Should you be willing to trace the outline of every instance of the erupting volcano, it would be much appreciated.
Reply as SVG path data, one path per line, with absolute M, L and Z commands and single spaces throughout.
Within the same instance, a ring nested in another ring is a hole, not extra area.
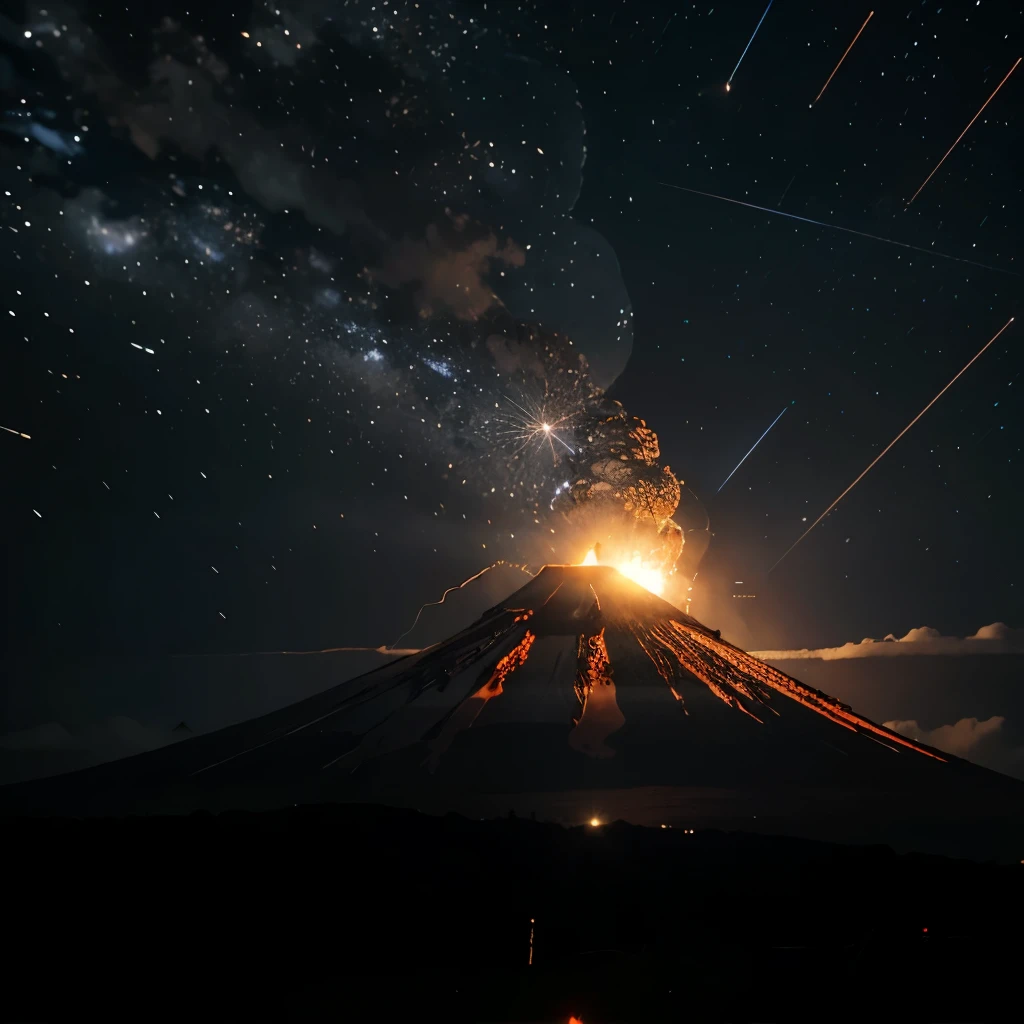
M 6 804 L 23 811 L 79 814 L 267 808 L 299 803 L 361 800 L 483 816 L 532 812 L 570 824 L 621 818 L 645 825 L 718 826 L 948 850 L 962 849 L 964 841 L 1015 846 L 1024 804 L 1024 785 L 908 739 L 857 714 L 851 707 L 759 661 L 609 565 L 547 566 L 531 581 L 452 638 L 273 714 L 132 759 L 6 790 Z

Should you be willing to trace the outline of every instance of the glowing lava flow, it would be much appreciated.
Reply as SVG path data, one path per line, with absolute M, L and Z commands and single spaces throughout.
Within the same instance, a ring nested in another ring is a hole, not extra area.
M 678 678 L 676 665 L 704 685 L 723 702 L 762 723 L 765 711 L 780 714 L 771 704 L 773 692 L 781 693 L 838 725 L 897 751 L 900 747 L 920 753 L 939 761 L 946 759 L 939 753 L 856 714 L 850 706 L 820 691 L 801 683 L 697 626 L 670 619 L 647 626 L 636 623 L 631 627 L 633 635 L 677 700 L 683 700 L 673 683 Z
M 436 771 L 442 757 L 447 751 L 458 733 L 471 728 L 489 700 L 504 693 L 503 684 L 513 672 L 525 664 L 536 637 L 531 631 L 527 630 L 518 644 L 498 661 L 486 682 L 460 703 L 448 717 L 440 734 L 429 744 L 430 754 L 424 763 L 432 773 Z
M 578 666 L 574 689 L 581 706 L 581 715 L 574 720 L 574 728 L 569 737 L 569 747 L 592 757 L 605 758 L 614 756 L 616 751 L 604 742 L 625 724 L 625 718 L 618 705 L 612 668 L 605 641 L 605 631 L 603 627 L 598 634 L 579 637 L 577 660 Z
M 645 563 L 639 554 L 634 554 L 630 560 L 613 564 L 622 575 L 655 594 L 660 596 L 664 590 L 666 581 L 662 571 Z M 579 565 L 590 566 L 600 564 L 595 551 L 592 547 Z

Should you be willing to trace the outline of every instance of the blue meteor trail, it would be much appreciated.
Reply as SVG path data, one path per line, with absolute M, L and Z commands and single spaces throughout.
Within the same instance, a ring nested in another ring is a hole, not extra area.
M 665 182 L 658 182 L 660 185 L 702 196 L 716 199 L 774 215 L 778 215 L 806 223 L 833 230 L 841 231 L 864 238 L 874 240 L 924 253 L 928 255 L 964 263 L 984 269 L 1020 277 L 1018 272 L 947 254 L 931 249 L 913 245 L 871 234 L 839 225 L 827 223 L 779 210 L 768 208 L 754 204 Z
M 768 4 L 750 39 L 726 84 L 726 91 L 730 91 L 731 82 L 735 74 L 739 67 L 764 20 L 772 4 L 773 0 L 769 0 Z
M 740 461 L 719 487 L 716 493 L 720 493 L 726 484 L 772 428 L 779 420 L 790 406 L 786 406 L 773 421 L 758 440 Z

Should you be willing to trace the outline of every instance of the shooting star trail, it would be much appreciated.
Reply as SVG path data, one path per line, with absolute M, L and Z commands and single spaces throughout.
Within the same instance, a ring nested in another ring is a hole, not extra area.
M 938 170 L 943 163 L 987 106 L 999 91 L 1024 58 L 1018 57 L 1017 61 L 971 120 L 939 162 L 907 203 L 905 209 L 909 207 Z
M 774 215 L 781 216 L 829 229 L 838 231 L 920 252 L 929 255 L 959 262 L 996 272 L 1019 276 L 1018 272 L 943 253 L 935 250 L 909 244 L 875 235 L 840 225 L 823 222 L 776 209 L 768 208 L 754 204 L 665 182 L 657 182 L 661 185 L 694 194 L 727 202 Z
M 810 106 L 812 107 L 821 97 L 839 68 L 867 25 L 875 11 L 870 11 L 867 18 L 842 56 L 825 83 L 818 95 Z
M 770 0 L 763 14 L 747 44 L 726 84 L 726 92 L 730 91 L 731 83 L 751 44 L 766 16 L 774 0 Z
M 0 426 L 0 429 L 6 432 L 26 440 L 30 440 L 31 436 L 26 433 L 3 426 Z
M 743 463 L 760 443 L 789 407 L 786 405 L 757 441 L 745 455 L 726 478 L 715 493 L 720 493 L 720 492 Z
M 1012 316 L 1003 326 L 950 381 L 885 448 L 867 467 L 828 507 L 771 567 L 767 572 L 771 573 L 843 499 L 922 417 L 983 353 L 995 342 L 1014 320 Z

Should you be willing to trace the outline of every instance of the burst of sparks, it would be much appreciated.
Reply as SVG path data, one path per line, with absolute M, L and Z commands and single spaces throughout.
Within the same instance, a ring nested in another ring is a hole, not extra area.
M 503 428 L 498 430 L 498 435 L 505 443 L 515 446 L 512 455 L 516 456 L 534 444 L 547 445 L 551 452 L 553 465 L 557 464 L 557 450 L 554 445 L 556 441 L 571 454 L 576 454 L 575 449 L 559 435 L 558 429 L 570 424 L 572 419 L 571 412 L 561 416 L 552 416 L 546 409 L 544 403 L 534 405 L 524 398 L 526 407 L 506 395 L 506 402 L 516 411 L 498 418 L 498 423 Z

